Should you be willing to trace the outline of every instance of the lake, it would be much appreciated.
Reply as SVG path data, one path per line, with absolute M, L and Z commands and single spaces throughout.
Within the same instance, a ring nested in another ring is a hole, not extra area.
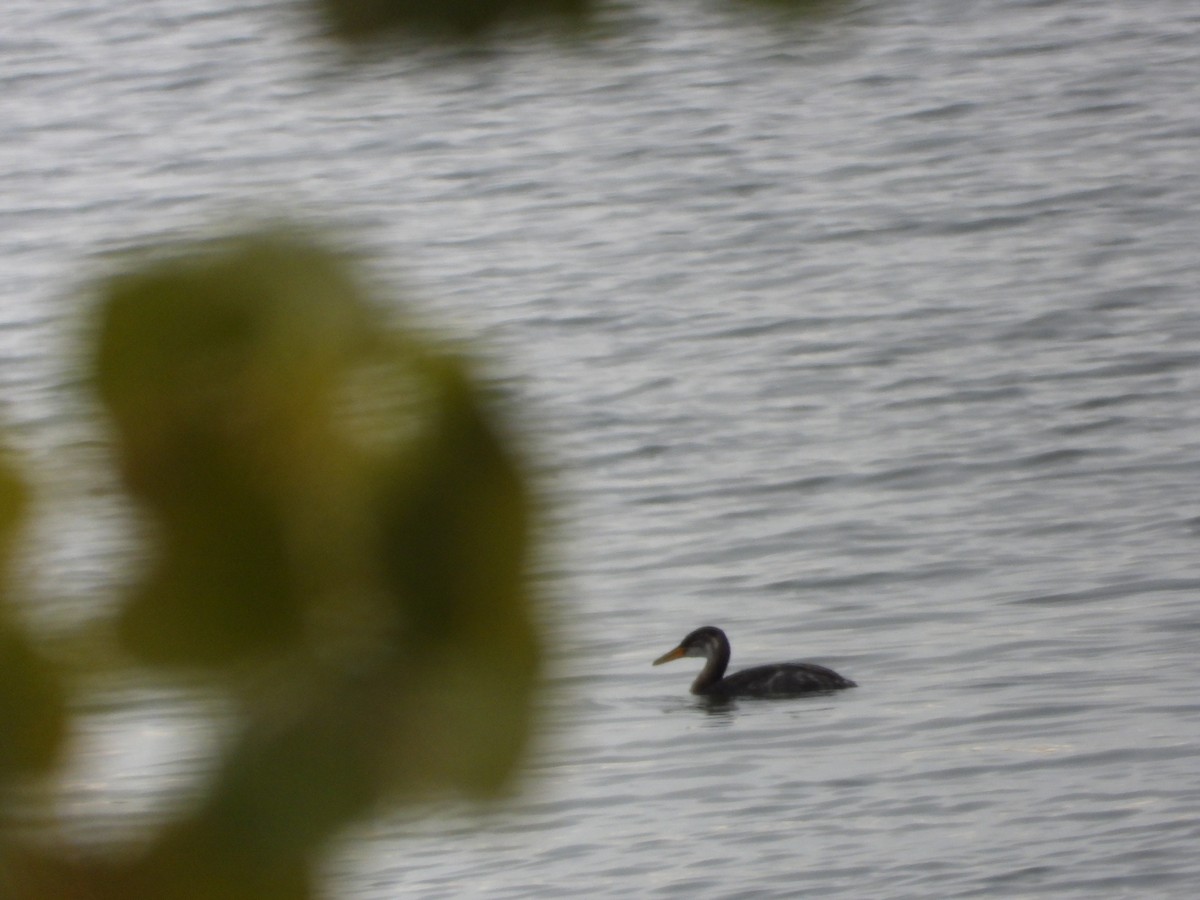
M 54 463 L 92 440 L 71 393 L 81 284 L 119 249 L 280 214 L 331 228 L 367 253 L 379 281 L 410 297 L 418 319 L 474 342 L 498 388 L 521 414 L 559 524 L 541 571 L 557 624 L 545 734 L 513 801 L 481 812 L 450 802 L 373 821 L 348 838 L 328 867 L 330 897 L 454 897 L 1191 898 L 1200 873 L 1200 225 L 1200 11 L 1192 1 L 862 0 L 790 26 L 709 2 L 639 1 L 597 40 L 521 39 L 470 53 L 429 45 L 354 65 L 279 0 L 91 4 L 73 0 L 8 0 L 0 46 L 0 259 L 0 384 L 10 439 L 61 488 L 67 508 L 39 526 L 43 628 L 88 618 L 125 576 L 111 565 L 130 539 L 126 520 Z M 91 723 L 94 738 L 63 803 L 81 833 L 105 833 L 193 770 L 200 750 L 187 734 L 193 712 L 154 698 Z M 698 661 L 649 664 L 700 624 L 722 625 L 733 640 L 733 667 L 797 658 L 831 665 L 861 686 L 832 696 L 708 707 L 687 694 Z

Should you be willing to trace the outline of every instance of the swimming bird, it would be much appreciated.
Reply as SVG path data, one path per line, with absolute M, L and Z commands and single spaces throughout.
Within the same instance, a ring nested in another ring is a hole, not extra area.
M 800 662 L 770 664 L 751 668 L 723 677 L 730 658 L 730 643 L 725 633 L 715 626 L 703 626 L 689 633 L 678 646 L 655 660 L 653 666 L 684 657 L 702 657 L 708 660 L 690 688 L 693 694 L 719 698 L 742 697 L 783 697 L 855 687 L 857 683 L 822 665 Z

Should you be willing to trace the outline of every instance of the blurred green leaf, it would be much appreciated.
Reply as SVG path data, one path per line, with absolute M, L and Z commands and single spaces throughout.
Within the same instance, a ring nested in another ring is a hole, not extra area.
M 527 568 L 532 512 L 523 474 L 462 364 L 442 359 L 434 370 L 437 401 L 410 465 L 419 477 L 407 478 L 401 470 L 381 494 L 382 557 L 393 596 L 407 604 L 404 612 L 413 637 L 408 659 L 417 671 L 414 700 L 427 705 L 419 711 L 433 733 L 445 735 L 435 746 L 439 766 L 479 791 L 496 790 L 521 748 L 528 725 L 528 705 L 512 699 L 530 695 L 538 672 L 539 649 L 528 592 Z
M 244 719 L 196 808 L 164 831 L 114 882 L 145 897 L 302 897 L 310 888 L 314 852 L 340 829 L 390 799 L 447 788 L 488 796 L 505 786 L 528 739 L 540 653 L 527 576 L 532 513 L 529 487 L 512 444 L 463 362 L 392 326 L 363 296 L 343 259 L 292 236 L 257 235 L 153 265 L 109 284 L 100 315 L 95 382 L 116 426 L 118 456 L 126 482 L 151 519 L 153 559 L 121 611 L 121 638 L 138 659 L 157 665 L 229 672 Z M 193 873 L 155 895 L 151 887 L 174 872 Z
M 467 38 L 476 37 L 503 24 L 538 19 L 553 21 L 568 26 L 580 24 L 587 16 L 593 5 L 592 0 L 441 0 L 318 0 L 318 6 L 337 34 L 351 38 L 373 37 L 382 32 L 395 30 Z
M 33 643 L 12 618 L 6 595 L 0 592 L 0 781 L 12 773 L 43 772 L 56 761 L 66 733 L 65 696 L 63 688 L 50 665 L 35 651 Z M 0 460 L 0 591 L 7 591 L 9 586 L 8 562 L 13 539 L 27 504 L 27 490 L 15 472 L 4 462 Z
M 9 553 L 15 530 L 21 519 L 28 503 L 28 491 L 16 472 L 12 470 L 6 460 L 0 458 L 0 565 L 7 567 Z
M 119 431 L 121 464 L 128 485 L 155 517 L 160 551 L 154 569 L 132 599 L 121 623 L 127 646 L 142 659 L 158 663 L 203 664 L 229 661 L 248 653 L 277 650 L 298 639 L 304 627 L 304 560 L 292 533 L 311 511 L 310 501 L 326 492 L 322 479 L 337 476 L 329 432 L 332 399 L 345 367 L 365 345 L 369 319 L 366 305 L 334 256 L 280 236 L 263 236 L 221 253 L 163 263 L 112 283 L 103 308 L 96 368 L 99 389 Z
M 0 778 L 12 772 L 43 772 L 56 761 L 66 730 L 64 693 L 52 669 L 34 649 L 28 637 L 6 622 L 0 622 L 0 700 Z
M 769 15 L 776 25 L 806 25 L 816 24 L 843 14 L 852 7 L 849 0 L 733 0 L 734 3 L 749 12 Z

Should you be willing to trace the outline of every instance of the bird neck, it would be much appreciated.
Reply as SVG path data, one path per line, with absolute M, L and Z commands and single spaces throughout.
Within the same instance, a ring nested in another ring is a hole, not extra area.
M 694 681 L 691 687 L 692 694 L 702 694 L 722 679 L 728 665 L 730 656 L 730 649 L 728 641 L 719 641 L 715 640 L 708 643 L 705 649 L 706 664 Z

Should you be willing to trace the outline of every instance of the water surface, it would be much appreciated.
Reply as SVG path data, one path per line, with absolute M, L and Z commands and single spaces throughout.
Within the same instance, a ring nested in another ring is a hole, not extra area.
M 113 250 L 267 211 L 333 224 L 371 253 L 380 279 L 412 287 L 424 316 L 480 343 L 495 379 L 523 410 L 563 522 L 544 579 L 560 602 L 552 713 L 526 789 L 512 805 L 476 817 L 454 806 L 390 817 L 363 828 L 330 865 L 330 894 L 347 898 L 633 896 L 1007 897 L 1190 897 L 1200 877 L 1198 542 L 1200 535 L 1200 182 L 1197 165 L 1200 16 L 1191 2 L 858 2 L 794 32 L 698 3 L 640 3 L 635 27 L 592 45 L 521 42 L 470 55 L 430 47 L 358 68 L 306 38 L 307 26 L 283 3 L 178 2 L 125 6 L 16 0 L 0 48 L 5 134 L 0 140 L 0 381 L 13 437 L 38 461 L 85 439 L 61 351 L 73 337 L 79 283 Z M 834 696 L 709 709 L 686 695 L 695 662 L 649 666 L 693 626 L 725 626 L 739 665 L 802 657 L 836 667 L 862 686 Z M 120 740 L 177 728 L 180 716 L 153 702 L 99 730 L 98 776 L 77 784 L 77 811 L 94 829 L 174 778 L 186 754 L 165 738 L 156 763 Z M 48 592 L 71 617 L 118 579 L 108 566 L 127 534 L 99 499 L 47 526 Z

